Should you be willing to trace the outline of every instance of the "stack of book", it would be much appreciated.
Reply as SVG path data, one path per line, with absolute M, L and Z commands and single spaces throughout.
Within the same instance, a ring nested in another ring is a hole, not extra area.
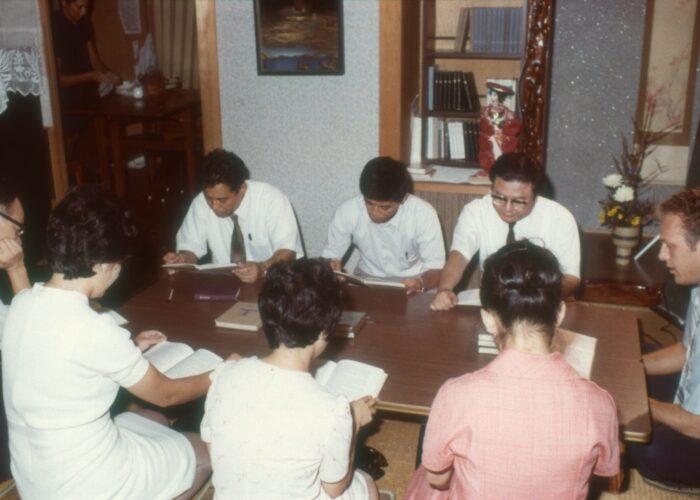
M 478 147 L 479 139 L 479 119 L 452 120 L 430 117 L 427 122 L 426 158 L 433 160 L 440 159 L 461 160 L 473 162 L 478 160 L 479 151 Z
M 431 65 L 428 69 L 427 96 L 428 100 L 427 107 L 429 111 L 448 111 L 479 112 L 480 108 L 479 98 L 473 73 L 457 71 L 442 71 L 435 65 Z
M 435 172 L 435 168 L 433 167 L 409 166 L 407 169 L 411 176 L 414 181 L 421 181 L 430 180 Z
M 471 52 L 520 55 L 522 51 L 525 29 L 525 19 L 523 7 L 477 7 L 471 8 L 466 21 L 470 24 L 469 37 L 471 44 Z M 458 26 L 457 36 L 459 37 L 461 26 Z

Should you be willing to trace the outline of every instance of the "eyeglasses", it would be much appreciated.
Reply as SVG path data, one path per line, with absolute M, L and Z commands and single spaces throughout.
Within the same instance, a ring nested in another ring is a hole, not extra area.
M 15 219 L 1 212 L 0 213 L 0 217 L 4 218 L 18 227 L 17 233 L 18 234 L 16 235 L 21 237 L 24 233 L 24 224 L 21 223 Z
M 492 200 L 493 205 L 501 207 L 501 206 L 505 206 L 510 202 L 515 210 L 524 210 L 530 203 L 530 201 L 523 199 L 518 198 L 514 199 L 511 199 L 496 193 L 492 192 L 491 194 Z

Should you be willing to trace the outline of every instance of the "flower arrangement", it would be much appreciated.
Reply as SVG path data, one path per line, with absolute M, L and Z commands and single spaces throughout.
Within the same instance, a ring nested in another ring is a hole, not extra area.
M 634 136 L 636 140 L 631 147 L 625 135 L 621 137 L 622 147 L 622 154 L 618 157 L 613 156 L 613 161 L 616 172 L 605 176 L 602 180 L 608 192 L 606 199 L 600 201 L 601 210 L 598 217 L 600 224 L 609 227 L 642 227 L 655 219 L 655 205 L 653 201 L 645 198 L 650 182 L 664 170 L 657 162 L 655 170 L 645 177 L 642 176 L 642 167 L 646 158 L 653 152 L 656 143 L 671 131 L 665 130 L 657 132 L 645 132 L 650 129 L 652 112 L 647 113 L 643 121 L 643 127 L 639 127 L 637 123 L 634 123 Z

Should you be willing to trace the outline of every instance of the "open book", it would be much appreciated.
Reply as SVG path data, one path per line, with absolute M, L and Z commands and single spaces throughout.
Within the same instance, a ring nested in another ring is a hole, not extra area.
M 469 289 L 461 291 L 457 295 L 457 305 L 477 306 L 479 307 L 481 306 L 480 297 L 480 289 Z
M 362 286 L 381 287 L 388 287 L 405 289 L 404 283 L 375 277 L 362 277 L 340 271 L 334 271 L 336 275 L 345 278 L 350 283 Z
M 238 302 L 228 309 L 214 320 L 217 327 L 251 331 L 257 331 L 262 324 L 257 304 L 249 302 Z
M 233 269 L 241 266 L 237 263 L 226 263 L 222 264 L 210 263 L 203 264 L 181 263 L 168 263 L 160 265 L 162 268 L 173 269 L 186 269 L 202 271 L 206 270 L 229 269 Z
M 595 354 L 596 338 L 563 329 L 557 329 L 552 341 L 552 351 L 560 352 L 576 372 L 583 378 L 590 379 L 591 370 Z M 481 354 L 498 354 L 498 350 L 492 335 L 488 333 L 480 333 L 478 337 L 478 352 Z
M 223 362 L 223 358 L 206 349 L 199 349 L 195 352 L 188 344 L 165 341 L 155 345 L 146 351 L 144 355 L 160 372 L 165 374 L 170 378 L 181 378 L 200 374 L 214 369 Z
M 316 368 L 314 376 L 316 380 L 333 394 L 346 396 L 351 401 L 355 400 L 367 395 L 377 397 L 387 378 L 387 373 L 380 368 L 368 364 L 350 360 L 342 360 L 338 362 L 319 360 L 320 366 Z

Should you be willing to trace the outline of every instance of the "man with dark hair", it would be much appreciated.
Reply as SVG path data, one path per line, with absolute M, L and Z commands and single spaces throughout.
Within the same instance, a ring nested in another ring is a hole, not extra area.
M 16 185 L 4 177 L 0 177 L 0 268 L 7 272 L 14 294 L 30 286 L 29 280 L 24 262 L 24 256 L 20 237 L 24 230 L 24 212 Z M 0 301 L 0 334 L 3 328 L 8 307 Z
M 505 153 L 497 159 L 489 173 L 492 184 L 491 193 L 466 205 L 461 212 L 455 228 L 452 246 L 447 262 L 440 276 L 439 288 L 430 308 L 437 310 L 448 310 L 457 304 L 457 298 L 453 290 L 460 281 L 471 258 L 478 250 L 482 268 L 485 259 L 504 245 L 516 240 L 527 239 L 550 250 L 557 257 L 563 275 L 562 284 L 562 296 L 566 297 L 574 293 L 580 283 L 580 245 L 577 224 L 572 214 L 564 206 L 537 194 L 543 180 L 542 170 L 523 153 Z
M 267 269 L 275 262 L 292 260 L 304 256 L 295 216 L 291 204 L 285 195 L 276 188 L 267 183 L 248 180 L 250 176 L 248 169 L 242 160 L 234 153 L 219 149 L 211 152 L 205 156 L 201 169 L 203 191 L 195 197 L 177 234 L 177 253 L 169 252 L 162 259 L 167 263 L 196 263 L 210 249 L 214 263 L 241 263 L 233 272 L 245 283 L 252 283 L 266 274 Z
M 351 243 L 359 250 L 360 259 L 355 273 L 359 275 L 397 279 L 404 283 L 408 294 L 436 287 L 439 273 L 445 261 L 445 251 L 440 225 L 436 211 L 429 203 L 411 194 L 413 187 L 411 177 L 402 163 L 389 157 L 379 157 L 367 162 L 360 177 L 360 195 L 347 200 L 336 211 L 329 227 L 327 241 L 321 256 L 330 259 L 334 270 L 341 270 L 341 260 Z
M 694 285 L 686 318 L 683 341 L 644 355 L 643 360 L 648 378 L 650 410 L 654 424 L 651 444 L 647 446 L 628 446 L 627 451 L 630 465 L 638 469 L 645 478 L 662 487 L 682 490 L 687 493 L 700 494 L 700 475 L 697 470 L 700 459 L 700 345 L 698 329 L 700 321 L 700 190 L 695 189 L 677 193 L 660 205 L 661 223 L 660 229 L 661 245 L 659 259 L 665 263 L 678 285 Z

